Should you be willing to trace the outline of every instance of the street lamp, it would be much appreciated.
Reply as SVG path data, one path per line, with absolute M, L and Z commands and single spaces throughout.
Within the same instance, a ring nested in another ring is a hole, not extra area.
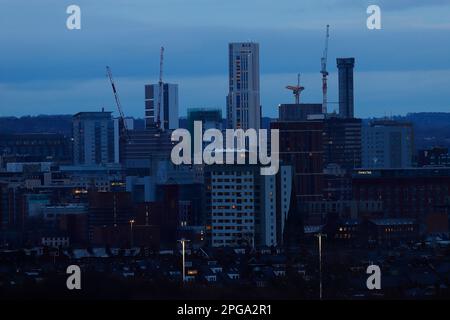
M 183 238 L 183 239 L 177 241 L 181 242 L 182 246 L 182 264 L 183 284 L 186 280 L 185 273 L 185 254 L 186 242 L 188 242 L 191 240 L 187 240 Z
M 134 221 L 136 220 L 132 219 L 129 221 L 130 225 L 130 246 L 132 249 L 133 245 L 133 224 L 136 222 Z
M 148 203 L 146 206 L 146 226 L 150 225 L 149 224 L 149 212 Z
M 315 236 L 318 237 L 319 249 L 319 297 L 321 301 L 322 299 L 322 237 L 327 237 L 326 234 L 320 233 L 319 233 Z

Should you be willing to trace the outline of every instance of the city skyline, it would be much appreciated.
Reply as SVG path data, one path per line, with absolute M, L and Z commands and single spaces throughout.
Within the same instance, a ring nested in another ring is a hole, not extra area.
M 178 316 L 267 316 L 279 314 L 278 301 L 288 300 L 298 315 L 298 300 L 450 300 L 450 45 L 448 41 L 450 0 L 231 0 L 225 1 L 203 0 L 39 0 L 0 0 L 0 41 L 3 45 L 0 63 L 0 299 L 127 300 L 154 300 L 169 315 L 176 315 L 162 303 L 169 299 Z
M 337 70 L 335 59 L 339 57 L 354 56 L 357 61 L 355 72 L 355 117 L 379 116 L 424 111 L 447 111 L 450 97 L 447 88 L 450 84 L 450 65 L 447 58 L 450 49 L 445 40 L 450 27 L 444 18 L 436 18 L 437 13 L 450 12 L 449 1 L 429 1 L 425 4 L 415 1 L 377 1 L 382 10 L 383 30 L 371 31 L 365 27 L 367 1 L 357 5 L 349 1 L 340 2 L 338 8 L 335 1 L 303 1 L 296 10 L 290 10 L 292 1 L 284 1 L 278 6 L 262 0 L 257 6 L 246 3 L 235 13 L 236 2 L 222 4 L 221 11 L 203 1 L 197 1 L 188 5 L 174 0 L 167 3 L 156 2 L 152 4 L 136 1 L 128 7 L 125 2 L 116 2 L 112 7 L 102 0 L 94 3 L 78 1 L 83 13 L 82 30 L 71 31 L 65 30 L 66 2 L 57 7 L 49 1 L 28 5 L 24 9 L 15 4 L 5 6 L 0 14 L 4 32 L 0 33 L 0 40 L 10 45 L 4 49 L 0 70 L 1 116 L 18 116 L 30 114 L 71 113 L 105 108 L 115 111 L 113 98 L 104 73 L 104 65 L 111 65 L 114 72 L 126 115 L 143 118 L 143 84 L 157 82 L 159 65 L 158 52 L 161 45 L 166 45 L 165 81 L 179 84 L 180 96 L 180 115 L 185 116 L 188 107 L 219 107 L 225 113 L 225 97 L 227 93 L 227 46 L 230 42 L 251 40 L 260 44 L 261 66 L 261 100 L 263 116 L 276 117 L 278 103 L 292 103 L 292 96 L 283 86 L 295 83 L 298 71 L 302 74 L 302 83 L 306 88 L 303 97 L 305 102 L 321 102 L 320 56 L 323 49 L 324 29 L 328 22 L 331 26 L 329 65 L 329 90 L 330 102 L 337 101 Z M 250 9 L 253 13 L 246 23 L 239 21 Z M 269 19 L 272 10 L 284 18 Z M 422 43 L 418 49 L 416 40 L 419 36 Z M 201 14 L 195 11 L 201 7 Z M 333 7 L 332 11 L 322 9 Z

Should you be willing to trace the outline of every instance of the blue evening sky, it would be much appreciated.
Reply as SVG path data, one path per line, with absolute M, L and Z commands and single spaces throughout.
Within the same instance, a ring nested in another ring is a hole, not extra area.
M 227 42 L 252 40 L 260 43 L 261 81 L 261 100 L 264 116 L 276 116 L 278 103 L 293 103 L 293 96 L 283 87 L 296 82 L 296 74 L 300 71 L 305 89 L 303 96 L 303 102 L 321 102 L 320 58 L 323 52 L 325 25 L 330 23 L 331 29 L 328 68 L 330 72 L 330 101 L 337 101 L 336 57 L 356 57 L 355 80 L 355 112 L 358 117 L 380 116 L 425 111 L 450 111 L 450 0 L 188 0 L 0 0 L 0 116 L 14 116 L 44 114 L 71 114 L 79 111 L 98 110 L 102 107 L 115 111 L 113 96 L 105 72 L 105 65 L 111 65 L 126 114 L 142 118 L 144 111 L 144 84 L 158 81 L 159 68 L 159 47 L 165 45 L 165 80 L 180 85 L 180 115 L 184 115 L 189 107 L 225 108 L 225 97 L 227 93 Z M 369 31 L 366 27 L 366 9 L 369 4 L 378 4 L 382 11 L 382 30 Z M 66 7 L 71 4 L 78 4 L 82 11 L 82 30 L 66 30 Z

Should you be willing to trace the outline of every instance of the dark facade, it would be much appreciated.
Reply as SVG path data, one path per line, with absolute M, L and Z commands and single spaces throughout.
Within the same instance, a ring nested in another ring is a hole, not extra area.
M 154 250 L 159 250 L 159 241 L 160 237 L 159 228 L 156 226 L 144 226 L 140 225 L 131 227 L 124 225 L 119 226 L 98 226 L 93 229 L 93 238 L 92 242 L 94 245 L 120 248 L 137 247 L 145 247 Z
M 324 232 L 327 236 L 330 241 L 351 241 L 362 240 L 364 233 L 361 227 L 362 227 L 361 221 L 357 219 L 339 219 L 337 214 L 330 214 L 328 217 L 324 227 Z
M 412 167 L 414 144 L 414 125 L 410 122 L 398 121 L 386 119 L 372 121 L 367 125 L 362 128 L 362 168 L 383 168 L 387 169 L 394 168 L 408 168 Z
M 413 218 L 422 223 L 428 214 L 435 212 L 437 208 L 445 205 L 447 200 L 450 195 L 450 168 L 416 168 L 414 169 L 391 169 L 365 170 L 355 171 L 353 178 L 353 195 L 355 200 L 366 201 L 373 200 L 382 201 L 385 217 L 394 218 Z
M 279 105 L 279 121 L 304 121 L 308 120 L 308 116 L 322 114 L 322 104 L 310 104 L 303 103 L 299 104 L 283 104 Z
M 1 230 L 7 230 L 24 231 L 25 225 L 27 215 L 26 210 L 24 190 L 20 188 L 16 188 L 5 184 L 0 184 L 0 222 Z
M 164 220 L 165 212 L 163 202 L 149 202 L 145 203 L 139 203 L 132 208 L 133 216 L 125 223 L 114 225 L 98 225 L 92 228 L 92 244 L 97 245 L 116 247 L 148 247 L 156 250 L 160 248 L 161 232 L 161 224 Z
M 179 216 L 179 223 L 184 222 L 189 226 L 200 226 L 205 225 L 206 219 L 203 214 L 203 194 L 204 184 L 187 184 L 185 185 L 179 185 L 179 194 L 180 206 L 181 204 L 185 207 L 182 211 L 180 207 Z
M 329 164 L 336 164 L 350 173 L 355 168 L 361 168 L 361 134 L 362 124 L 361 119 L 348 118 L 341 118 L 333 117 L 325 120 L 324 151 L 324 163 L 326 167 Z
M 345 118 L 354 118 L 354 86 L 353 71 L 355 62 L 355 58 L 338 58 L 337 61 L 338 72 L 339 80 L 338 79 L 339 87 L 339 113 L 340 117 Z
M 23 246 L 24 236 L 25 227 L 27 216 L 24 193 L 23 189 L 13 187 L 0 183 L 0 244 L 5 245 L 7 244 L 11 246 L 18 247 Z
M 163 212 L 163 206 L 161 202 L 146 202 L 142 203 L 138 203 L 136 206 L 136 215 L 135 217 L 136 225 L 150 226 L 151 225 L 156 226 L 160 226 L 162 218 Z
M 85 164 L 87 165 L 113 163 L 114 161 L 114 123 L 112 119 L 112 113 L 110 112 L 100 111 L 102 112 L 82 112 L 78 113 L 73 116 L 73 161 L 75 165 Z
M 98 245 L 116 247 L 148 247 L 154 249 L 159 249 L 161 224 L 165 219 L 165 214 L 163 202 L 154 203 L 141 203 L 134 206 L 131 200 L 131 194 L 126 192 L 118 192 L 116 193 L 97 193 L 90 197 L 89 219 L 90 235 L 90 240 L 93 245 Z
M 280 129 L 280 159 L 285 164 L 294 166 L 294 184 L 296 189 L 295 193 L 298 199 L 299 206 L 303 201 L 315 201 L 322 200 L 323 196 L 323 155 L 324 157 L 323 147 L 324 121 L 301 121 L 299 122 L 277 121 L 271 123 L 271 129 Z
M 161 222 L 161 244 L 169 247 L 173 247 L 176 243 L 177 239 L 177 229 L 179 225 L 178 215 L 179 213 L 180 185 L 172 184 L 170 185 L 164 185 L 158 186 L 157 191 L 157 200 L 162 203 Z
M 450 230 L 449 227 L 450 217 L 448 212 L 448 208 L 438 208 L 435 213 L 428 214 L 426 218 L 426 233 L 429 234 L 449 234 Z
M 178 85 L 165 83 L 162 86 L 161 100 L 160 107 L 161 107 L 160 114 L 159 125 L 156 121 L 156 112 L 160 95 L 160 85 L 158 84 L 145 85 L 145 128 L 148 129 L 160 127 L 166 129 L 176 129 L 178 126 Z
M 164 211 L 164 207 L 162 202 L 148 202 L 144 203 L 140 203 L 136 205 L 136 214 L 134 231 L 133 237 L 133 241 L 135 245 L 159 248 L 160 244 L 161 234 L 161 222 L 163 219 Z
M 88 243 L 88 218 L 86 214 L 65 214 L 61 216 L 59 222 L 59 230 L 70 238 L 71 245 L 76 246 L 76 245 L 81 246 L 86 246 Z
M 45 133 L 35 133 L 31 134 L 0 134 L 0 156 L 15 156 L 18 163 L 23 159 L 31 159 L 35 162 L 41 161 L 70 162 L 72 153 L 71 149 L 72 147 L 70 137 L 61 134 Z
M 103 192 L 93 193 L 89 195 L 89 234 L 90 242 L 95 245 L 124 246 L 142 246 L 158 248 L 160 244 L 165 247 L 172 247 L 176 245 L 177 235 L 179 204 L 179 185 L 164 185 L 157 188 L 157 201 L 143 203 L 133 204 L 131 193 L 125 192 Z
M 161 244 L 166 247 L 173 247 L 177 242 L 176 233 L 177 227 L 179 227 L 178 219 L 178 195 L 177 186 L 165 186 L 157 192 L 161 198 L 156 202 L 150 202 L 140 203 L 136 205 L 136 211 L 135 226 L 136 234 L 134 235 L 136 242 L 149 245 L 159 245 Z M 143 233 L 144 230 L 151 231 L 152 234 L 150 238 L 146 237 Z
M 1 232 L 5 231 L 9 225 L 9 206 L 8 199 L 7 184 L 4 184 L 0 183 L 0 228 Z
M 443 166 L 450 167 L 450 155 L 447 148 L 441 147 L 434 147 L 429 149 L 423 150 L 419 150 L 417 156 L 417 164 L 419 167 L 430 166 Z
M 373 219 L 364 219 L 360 220 L 356 219 L 336 219 L 332 218 L 327 221 L 323 231 L 327 234 L 329 241 L 345 241 L 353 243 L 366 243 L 368 242 L 380 244 L 388 244 L 399 243 L 417 240 L 420 238 L 419 227 L 415 219 L 399 218 L 391 218 L 387 219 L 383 218 Z
M 286 222 L 286 226 L 284 232 L 280 231 L 280 235 L 283 239 L 283 245 L 289 250 L 298 250 L 304 236 L 304 221 L 302 213 L 298 204 L 298 200 L 295 194 L 295 181 L 291 190 L 289 210 Z M 277 212 L 280 210 L 277 208 Z
M 155 160 L 162 159 L 169 159 L 172 148 L 174 144 L 171 140 L 171 132 L 168 130 L 162 132 L 155 128 L 150 128 L 145 130 L 137 130 L 129 132 L 129 141 L 124 146 L 124 160 L 123 164 L 126 168 L 128 173 L 131 175 L 137 175 L 146 176 L 151 175 L 151 170 L 156 164 Z
M 93 236 L 93 231 L 95 227 L 124 226 L 130 226 L 130 220 L 134 218 L 134 208 L 132 202 L 131 194 L 127 192 L 92 192 L 89 196 L 89 210 L 88 216 L 90 237 L 91 241 Z
M 404 242 L 416 240 L 419 238 L 419 227 L 415 219 L 373 219 L 367 221 L 365 226 L 369 240 L 377 242 L 379 244 L 388 244 Z
M 351 173 L 346 171 L 340 167 L 334 164 L 335 165 L 328 165 L 324 170 L 324 199 L 328 201 L 348 201 L 352 200 L 352 184 Z
M 361 130 L 362 128 L 361 119 L 330 117 L 325 120 L 324 139 L 323 145 L 324 147 L 324 199 L 331 201 L 350 201 L 352 198 L 352 169 L 361 167 Z

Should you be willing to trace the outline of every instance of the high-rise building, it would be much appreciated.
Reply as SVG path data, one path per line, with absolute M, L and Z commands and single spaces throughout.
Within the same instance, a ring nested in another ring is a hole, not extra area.
M 248 245 L 253 246 L 274 246 L 282 244 L 284 231 L 289 209 L 292 184 L 292 166 L 281 165 L 277 175 L 269 176 L 260 175 L 260 167 L 256 165 L 214 165 L 205 167 L 205 207 L 207 215 L 207 223 L 209 230 L 209 241 L 211 246 L 215 247 Z
M 0 231 L 16 230 L 17 231 L 24 229 L 25 222 L 27 215 L 26 211 L 25 198 L 25 189 L 22 188 L 15 184 L 0 183 Z
M 193 108 L 189 108 L 187 114 L 187 128 L 191 134 L 192 138 L 194 135 L 194 121 L 202 121 L 202 130 L 214 129 L 223 130 L 222 123 L 222 111 L 219 109 L 194 108 Z
M 302 206 L 304 202 L 322 200 L 323 196 L 323 160 L 324 152 L 323 148 L 324 134 L 324 121 L 279 121 L 271 122 L 271 129 L 278 129 L 280 138 L 279 142 L 280 158 L 285 164 L 292 165 L 294 169 L 294 177 L 295 193 L 299 205 Z
M 223 127 L 222 110 L 218 109 L 189 108 L 188 110 L 187 121 L 187 128 L 191 135 L 191 142 L 194 146 L 194 122 L 198 121 L 202 123 L 202 134 L 209 129 L 217 129 L 221 131 L 224 129 Z M 203 141 L 203 151 L 205 147 L 209 142 Z
M 338 58 L 337 62 L 339 82 L 339 113 L 340 117 L 345 118 L 354 118 L 354 86 L 353 71 L 355 62 L 355 58 Z
M 170 159 L 170 155 L 174 144 L 171 140 L 171 135 L 169 131 L 161 132 L 156 128 L 151 127 L 145 130 L 134 130 L 129 132 L 129 142 L 124 145 L 123 158 L 122 165 L 126 168 L 128 175 L 146 176 L 151 174 L 156 168 L 158 161 L 168 159 Z
M 134 216 L 134 211 L 131 194 L 127 192 L 91 192 L 89 195 L 89 202 L 88 217 L 90 238 L 92 241 L 93 232 L 95 227 L 100 227 L 109 226 L 116 227 L 120 225 L 124 225 L 129 226 L 129 222 Z
M 248 245 L 253 246 L 255 243 L 255 235 L 256 203 L 260 198 L 260 190 L 256 190 L 255 186 L 256 182 L 256 166 L 238 166 L 214 165 L 205 168 L 206 208 L 208 215 L 207 221 L 210 228 L 210 244 L 214 247 Z
M 303 103 L 299 104 L 279 104 L 279 121 L 304 121 L 308 120 L 308 117 L 322 114 L 322 104 L 312 104 Z
M 281 246 L 285 244 L 285 237 L 287 230 L 287 225 L 289 220 L 289 216 L 298 213 L 296 201 L 294 196 L 293 169 L 292 165 L 286 165 L 282 164 L 278 173 L 274 176 L 261 176 L 264 186 L 262 187 L 264 198 L 264 205 L 261 206 L 262 210 L 260 228 L 260 244 L 271 246 Z M 272 196 L 275 198 L 272 202 Z
M 33 158 L 34 161 L 44 161 L 48 160 L 56 162 L 67 162 L 71 160 L 71 150 L 70 137 L 61 134 L 53 133 L 26 133 L 22 134 L 0 134 L 0 156 L 15 156 L 19 158 Z
M 429 214 L 440 212 L 445 209 L 448 199 L 450 199 L 450 168 L 418 168 L 396 169 L 365 169 L 355 171 L 353 177 L 353 196 L 356 201 L 381 201 L 383 205 L 384 218 L 414 218 L 423 222 Z
M 414 148 L 413 145 L 414 141 L 413 134 L 413 125 L 408 122 L 400 122 L 387 120 L 372 122 L 368 125 L 363 126 L 362 131 L 362 167 L 367 168 L 407 168 L 412 166 L 413 152 Z
M 261 123 L 260 88 L 259 55 L 259 43 L 229 43 L 229 93 L 227 97 L 227 128 L 239 129 L 238 128 L 246 130 L 252 128 L 257 130 L 260 129 Z
M 73 116 L 73 160 L 74 164 L 79 165 L 79 164 L 86 165 L 114 163 L 114 123 L 111 116 L 111 112 L 103 112 L 80 112 Z
M 336 117 L 330 117 L 325 120 L 324 151 L 324 160 L 325 166 L 331 164 L 335 164 L 350 173 L 355 168 L 361 167 L 361 137 L 362 123 L 361 119 L 351 118 L 344 119 Z
M 178 116 L 179 109 L 178 90 L 178 84 L 172 84 L 164 83 L 162 87 L 163 91 L 160 95 L 160 84 L 155 84 L 145 85 L 145 120 L 146 128 L 151 128 L 156 126 L 158 121 L 156 113 L 159 103 L 159 97 L 162 100 L 160 105 L 159 116 L 160 127 L 164 129 L 174 129 L 178 128 L 179 121 Z

